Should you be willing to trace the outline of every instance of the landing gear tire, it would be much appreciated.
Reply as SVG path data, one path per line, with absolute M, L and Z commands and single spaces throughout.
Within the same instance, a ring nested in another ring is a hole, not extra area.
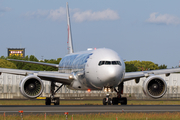
M 107 105 L 106 100 L 106 98 L 103 98 L 103 105 Z
M 108 105 L 111 105 L 112 103 L 112 99 L 110 97 L 108 100 Z
M 125 97 L 120 98 L 114 97 L 112 100 L 112 104 L 114 105 L 118 105 L 118 103 L 121 103 L 121 105 L 127 105 L 127 98 Z
M 112 100 L 112 104 L 114 105 L 118 105 L 118 98 L 116 97 L 115 96 Z
M 54 105 L 59 105 L 59 98 L 54 98 Z
M 121 100 L 121 105 L 127 105 L 127 98 L 126 97 L 122 97 Z
M 49 97 L 47 97 L 45 103 L 47 105 L 51 105 L 51 98 Z

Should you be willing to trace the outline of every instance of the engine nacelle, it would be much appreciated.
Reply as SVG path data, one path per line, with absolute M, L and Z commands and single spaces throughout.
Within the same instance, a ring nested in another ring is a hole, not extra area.
M 19 85 L 19 88 L 22 95 L 29 98 L 35 98 L 41 95 L 44 89 L 44 86 L 42 80 L 38 77 L 33 75 L 29 75 L 29 76 L 24 77 L 21 81 Z
M 164 79 L 158 76 L 153 75 L 149 77 L 144 81 L 143 86 L 143 90 L 144 94 L 151 97 L 155 99 L 163 97 L 164 93 L 165 94 L 167 90 L 167 85 Z

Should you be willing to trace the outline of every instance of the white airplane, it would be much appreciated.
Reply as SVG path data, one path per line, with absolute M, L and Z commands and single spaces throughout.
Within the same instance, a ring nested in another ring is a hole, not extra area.
M 17 60 L 10 60 L 13 61 L 24 62 L 29 63 L 45 65 L 59 68 L 58 72 L 38 71 L 22 70 L 12 69 L 0 68 L 0 73 L 6 73 L 25 76 L 21 81 L 19 87 L 21 94 L 27 98 L 34 99 L 41 95 L 44 89 L 43 80 L 51 82 L 51 96 L 46 98 L 45 103 L 47 106 L 54 102 L 54 105 L 59 105 L 59 97 L 54 96 L 59 89 L 64 85 L 71 89 L 76 90 L 104 90 L 109 92 L 113 92 L 113 91 L 117 92 L 117 96 L 111 99 L 108 94 L 103 100 L 103 105 L 112 105 L 110 104 L 117 105 L 119 102 L 123 105 L 127 105 L 127 98 L 121 96 L 123 93 L 123 82 L 130 80 L 135 80 L 136 83 L 138 83 L 141 77 L 147 77 L 143 84 L 143 92 L 148 96 L 152 98 L 161 98 L 165 94 L 167 89 L 167 85 L 164 79 L 156 75 L 163 74 L 167 76 L 174 72 L 180 72 L 180 68 L 169 69 L 157 70 L 145 71 L 135 72 L 131 72 L 125 73 L 125 65 L 123 59 L 114 51 L 110 49 L 105 48 L 101 48 L 93 50 L 93 49 L 81 52 L 75 53 L 73 51 L 73 46 L 72 42 L 71 33 L 69 13 L 68 2 L 67 5 L 67 12 L 68 34 L 68 49 L 69 54 L 64 57 L 60 62 L 59 65 L 46 63 L 36 62 Z M 62 86 L 57 86 L 56 83 L 62 83 Z

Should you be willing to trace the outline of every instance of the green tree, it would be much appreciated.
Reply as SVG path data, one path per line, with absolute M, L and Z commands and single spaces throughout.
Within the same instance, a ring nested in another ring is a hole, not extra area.
M 7 59 L 3 56 L 1 56 L 0 59 Z
M 30 61 L 34 61 L 38 62 L 38 59 L 33 55 L 31 55 L 28 60 Z
M 138 70 L 136 71 L 143 71 L 152 70 L 159 69 L 158 65 L 150 61 L 140 61 L 134 60 L 136 61 L 128 61 L 124 62 L 127 64 L 131 64 L 135 66 Z
M 159 66 L 158 65 L 159 69 L 167 69 L 167 65 L 164 64 Z
M 0 59 L 0 68 L 10 68 L 17 69 L 16 65 L 13 63 L 9 61 L 4 59 Z
M 133 65 L 135 64 L 129 64 L 125 62 L 126 70 L 126 72 L 133 72 L 138 71 L 138 68 Z

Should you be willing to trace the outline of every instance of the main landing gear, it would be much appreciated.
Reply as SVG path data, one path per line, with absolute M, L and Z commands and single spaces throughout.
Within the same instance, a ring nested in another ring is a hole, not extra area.
M 103 99 L 103 105 L 109 105 L 113 104 L 114 105 L 118 105 L 118 103 L 121 103 L 121 105 L 127 105 L 127 98 L 125 97 L 121 97 L 121 94 L 123 94 L 123 81 L 122 83 L 118 85 L 118 89 L 117 91 L 114 87 L 114 91 L 117 93 L 117 97 L 113 97 L 111 101 L 111 98 L 109 98 L 109 94 L 106 95 L 106 98 Z
M 59 97 L 54 97 L 54 96 L 57 92 L 63 85 L 63 84 L 60 86 L 58 86 L 54 83 L 56 82 L 51 82 L 51 93 L 50 97 L 46 97 L 45 104 L 47 105 L 51 105 L 51 103 L 54 103 L 54 105 L 59 105 L 59 101 L 60 101 Z M 59 87 L 56 89 L 55 91 L 55 87 Z

